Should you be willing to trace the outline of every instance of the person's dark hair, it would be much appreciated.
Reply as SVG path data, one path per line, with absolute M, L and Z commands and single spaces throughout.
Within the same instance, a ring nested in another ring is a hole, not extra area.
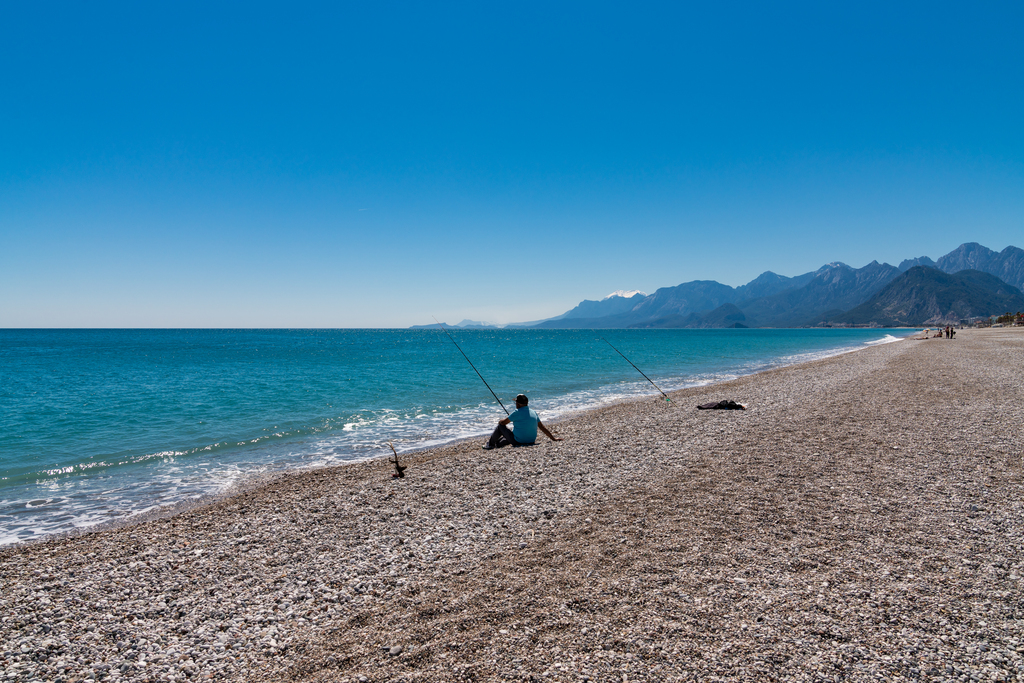
M 523 394 L 519 394 L 515 399 L 517 403 L 522 403 L 520 404 L 527 405 L 528 403 L 528 398 L 527 396 Z

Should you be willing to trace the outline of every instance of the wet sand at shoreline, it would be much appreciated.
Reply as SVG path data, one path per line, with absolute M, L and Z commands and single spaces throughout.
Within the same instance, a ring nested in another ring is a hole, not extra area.
M 1020 427 L 1024 422 L 1024 329 L 964 330 L 953 340 L 905 341 L 681 392 L 583 414 L 554 425 L 565 441 L 484 453 L 474 441 L 412 455 L 404 480 L 384 460 L 290 475 L 205 507 L 131 526 L 0 550 L 0 660 L 9 680 L 549 680 L 968 680 L 1014 680 L 1024 676 L 1021 587 L 1024 570 L 1024 483 Z M 747 403 L 749 411 L 696 411 L 694 405 L 724 398 Z

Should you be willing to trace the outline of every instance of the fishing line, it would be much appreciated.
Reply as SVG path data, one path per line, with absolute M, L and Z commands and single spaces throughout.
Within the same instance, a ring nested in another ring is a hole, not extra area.
M 664 396 L 665 400 L 671 403 L 671 399 L 645 374 L 623 354 L 606 339 L 600 338 L 604 341 L 621 356 L 643 376 Z
M 506 415 L 509 415 L 509 411 L 505 407 L 496 394 L 480 373 L 472 362 L 443 325 L 434 317 L 435 321 L 452 341 L 483 382 L 487 387 L 506 413 Z

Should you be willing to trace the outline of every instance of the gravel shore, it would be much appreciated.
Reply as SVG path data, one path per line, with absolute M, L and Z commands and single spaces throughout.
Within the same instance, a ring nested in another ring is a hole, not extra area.
M 1024 329 L 960 331 L 955 340 L 904 341 L 674 394 L 672 403 L 653 398 L 582 414 L 553 426 L 565 441 L 483 452 L 480 439 L 410 456 L 405 479 L 393 479 L 386 460 L 288 475 L 253 490 L 167 518 L 0 550 L 0 681 L 414 681 L 483 680 L 612 681 L 1024 680 L 1024 458 Z M 724 398 L 746 403 L 748 411 L 696 411 L 694 405 Z M 543 417 L 543 397 L 532 401 Z

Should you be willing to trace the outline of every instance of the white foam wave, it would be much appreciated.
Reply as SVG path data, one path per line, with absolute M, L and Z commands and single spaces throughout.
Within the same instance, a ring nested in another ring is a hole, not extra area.
M 890 334 L 886 334 L 883 338 L 876 340 L 872 340 L 864 342 L 865 345 L 878 345 L 891 343 L 905 340 L 905 337 L 897 337 Z

